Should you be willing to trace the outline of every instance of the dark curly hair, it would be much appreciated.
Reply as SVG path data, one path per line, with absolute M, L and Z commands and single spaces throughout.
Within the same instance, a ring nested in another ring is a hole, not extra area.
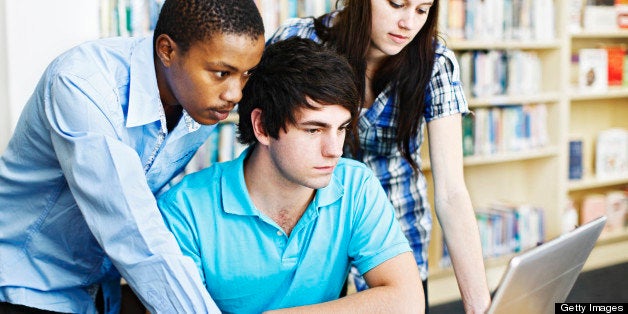
M 238 140 L 244 144 L 256 144 L 257 140 L 254 134 L 250 117 L 252 112 L 255 108 L 259 108 L 263 111 L 262 119 L 263 129 L 272 137 L 277 139 L 280 129 L 286 129 L 287 123 L 296 124 L 295 114 L 298 108 L 305 108 L 316 109 L 306 101 L 306 97 L 312 100 L 325 105 L 339 105 L 349 110 L 351 114 L 352 122 L 349 128 L 350 133 L 347 137 L 352 136 L 359 109 L 359 94 L 353 80 L 354 74 L 346 59 L 330 49 L 318 44 L 311 40 L 297 37 L 293 37 L 267 46 L 259 64 L 243 90 L 243 96 L 238 106 L 239 119 L 238 130 Z
M 211 39 L 214 33 L 237 34 L 249 35 L 253 40 L 264 34 L 263 20 L 257 7 L 253 0 L 166 0 L 162 6 L 154 32 L 153 43 L 155 45 L 157 37 L 162 34 L 170 36 L 185 53 L 194 42 Z

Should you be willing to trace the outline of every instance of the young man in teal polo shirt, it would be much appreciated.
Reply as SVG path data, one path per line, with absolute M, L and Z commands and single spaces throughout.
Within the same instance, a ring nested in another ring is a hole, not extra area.
M 346 134 L 353 126 L 358 114 L 359 95 L 352 79 L 351 69 L 346 60 L 331 51 L 309 40 L 296 37 L 267 47 L 261 61 L 244 90 L 238 109 L 240 120 L 238 127 L 240 142 L 252 145 L 236 160 L 218 164 L 188 176 L 159 199 L 158 203 L 167 225 L 175 235 L 184 254 L 192 257 L 201 272 L 205 285 L 221 310 L 230 313 L 258 313 L 271 310 L 309 312 L 374 312 L 415 313 L 424 311 L 423 292 L 419 275 L 409 246 L 394 216 L 394 211 L 377 179 L 367 167 L 355 161 L 341 158 Z M 339 298 L 343 283 L 352 264 L 363 274 L 371 289 Z

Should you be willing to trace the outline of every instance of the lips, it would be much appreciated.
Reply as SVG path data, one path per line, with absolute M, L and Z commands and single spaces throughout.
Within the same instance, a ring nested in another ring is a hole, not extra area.
M 222 111 L 212 110 L 212 111 L 217 119 L 219 120 L 223 120 L 227 118 L 230 112 L 231 111 Z
M 315 169 L 324 173 L 332 173 L 335 167 L 335 165 L 333 166 L 327 166 L 315 167 Z
M 391 39 L 391 40 L 397 44 L 402 44 L 406 42 L 408 38 L 408 37 L 400 35 L 389 33 L 388 35 Z

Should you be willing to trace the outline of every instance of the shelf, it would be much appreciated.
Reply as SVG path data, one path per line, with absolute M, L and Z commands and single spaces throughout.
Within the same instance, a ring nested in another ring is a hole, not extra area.
M 558 156 L 558 148 L 555 146 L 549 146 L 547 147 L 522 151 L 506 152 L 492 155 L 472 156 L 464 157 L 464 166 L 477 166 L 500 163 L 521 161 L 544 158 Z M 431 164 L 426 160 L 424 160 L 421 169 L 424 171 L 431 171 Z
M 610 39 L 615 39 L 628 38 L 628 29 L 625 30 L 621 29 L 616 30 L 602 31 L 582 31 L 575 33 L 571 33 L 571 39 L 601 39 L 605 38 Z
M 570 192 L 598 188 L 609 187 L 617 185 L 628 184 L 628 176 L 624 176 L 624 177 L 608 179 L 598 179 L 594 177 L 584 178 L 580 180 L 572 180 L 568 182 L 568 188 Z
M 606 90 L 600 91 L 589 91 L 580 89 L 576 87 L 572 87 L 571 91 L 568 95 L 572 101 L 592 100 L 602 100 L 618 98 L 628 98 L 628 87 L 622 87 L 618 86 L 616 87 L 610 87 Z
M 599 239 L 597 245 L 606 245 L 627 240 L 628 240 L 628 227 L 624 227 L 623 230 L 619 230 L 607 233 L 603 233 L 601 234 Z
M 471 40 L 473 41 L 449 39 L 451 40 L 445 40 L 448 47 L 453 50 L 527 50 L 554 49 L 560 48 L 560 43 L 558 40 L 544 41 L 526 41 L 504 40 Z
M 464 166 L 475 166 L 489 164 L 519 161 L 551 157 L 558 156 L 558 148 L 555 146 L 548 146 L 550 147 L 521 151 L 501 153 L 493 155 L 479 156 L 472 156 L 464 157 Z
M 468 98 L 469 107 L 472 108 L 485 107 L 489 107 L 501 105 L 517 104 L 540 103 L 547 103 L 558 102 L 560 99 L 560 94 L 557 92 L 542 92 L 532 95 L 501 95 L 489 97 L 473 98 Z

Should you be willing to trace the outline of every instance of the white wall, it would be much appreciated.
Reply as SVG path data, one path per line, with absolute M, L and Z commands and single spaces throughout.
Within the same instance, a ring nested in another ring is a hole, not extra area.
M 8 102 L 9 104 L 8 91 L 7 66 L 6 49 L 0 48 L 0 154 L 2 153 L 7 144 L 9 135 L 11 130 L 11 118 L 8 111 Z M 6 43 L 6 25 L 4 0 L 0 0 L 0 11 L 0 43 Z
M 100 34 L 99 25 L 99 0 L 0 0 L 0 42 L 4 43 L 4 47 L 0 47 L 0 153 L 4 150 L 9 137 L 17 122 L 23 106 L 29 98 L 46 66 L 59 54 L 73 46 L 84 41 L 98 38 Z

